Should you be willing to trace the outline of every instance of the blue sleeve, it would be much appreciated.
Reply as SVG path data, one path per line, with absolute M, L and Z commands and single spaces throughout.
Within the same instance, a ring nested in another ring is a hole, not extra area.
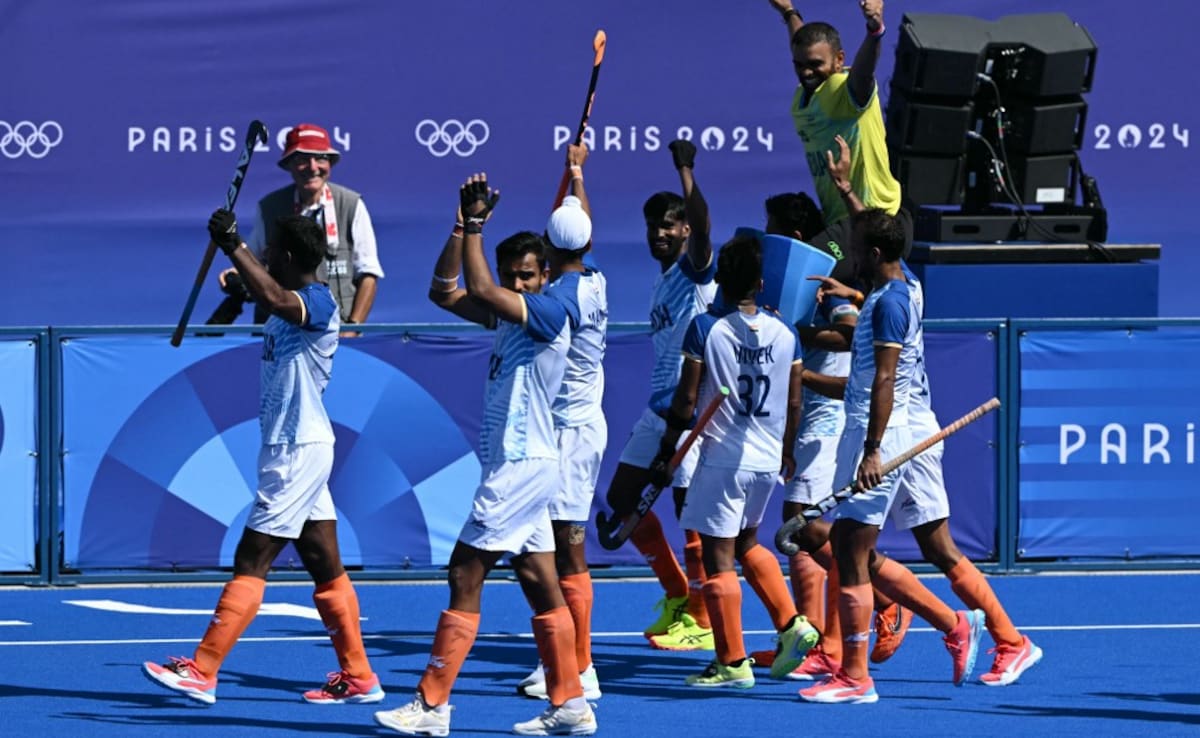
M 716 260 L 715 248 L 711 255 L 709 264 L 705 269 L 698 271 L 694 268 L 686 252 L 681 255 L 678 263 L 683 274 L 695 283 L 704 285 L 712 282 L 715 276 Z
M 568 279 L 569 275 L 565 275 L 547 290 L 547 294 L 559 301 L 564 306 L 572 331 L 576 330 L 581 322 L 581 313 L 578 300 L 579 279 L 577 275 L 572 279 Z
M 704 349 L 712 322 L 711 318 L 705 314 L 701 314 L 692 319 L 685 333 L 682 345 L 682 354 L 700 361 L 704 360 Z
M 296 291 L 305 306 L 307 318 L 306 325 L 300 326 L 306 330 L 322 332 L 328 329 L 331 320 L 337 309 L 336 303 L 328 289 L 318 290 L 313 286 Z
M 872 317 L 872 333 L 874 344 L 884 343 L 904 346 L 911 318 L 910 305 L 906 295 L 899 290 L 891 289 L 881 295 L 874 309 Z
M 525 293 L 521 295 L 525 299 L 527 314 L 524 329 L 535 341 L 550 342 L 559 335 L 567 321 L 567 312 L 561 301 L 546 295 Z

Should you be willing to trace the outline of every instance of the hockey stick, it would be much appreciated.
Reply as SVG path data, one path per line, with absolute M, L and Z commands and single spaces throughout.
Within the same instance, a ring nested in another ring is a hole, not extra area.
M 606 45 L 606 33 L 602 30 L 597 30 L 593 41 L 594 61 L 584 108 L 574 141 L 575 146 L 580 144 L 588 123 L 597 85 L 598 76 Z M 554 209 L 563 203 L 570 181 L 570 168 L 565 168 L 562 177 L 554 202 Z
M 821 517 L 842 502 L 861 492 L 856 482 L 852 482 L 785 522 L 776 533 L 775 542 L 777 550 L 790 557 L 800 550 L 798 545 L 792 539 L 793 535 L 811 522 Z M 992 410 L 1000 407 L 1000 401 L 993 397 L 967 414 L 956 420 L 895 458 L 888 461 L 882 467 L 881 476 L 885 476 L 916 456 L 922 453 Z
M 239 154 L 233 178 L 227 190 L 225 208 L 232 212 L 236 202 L 256 145 L 260 141 L 265 144 L 268 140 L 268 132 L 266 127 L 261 121 L 253 120 L 248 128 L 244 146 Z M 206 250 L 196 278 L 180 319 L 170 340 L 171 346 L 178 347 L 181 343 L 196 302 L 215 256 L 217 246 L 210 241 Z
M 651 483 L 645 487 L 640 496 L 635 510 L 624 518 L 614 518 L 609 520 L 603 511 L 598 512 L 596 520 L 598 540 L 606 550 L 615 550 L 625 542 L 652 507 L 661 493 L 663 488 Z M 698 436 L 730 392 L 729 387 L 721 386 L 718 393 L 708 404 L 698 418 L 693 428 L 671 458 L 669 464 L 673 471 L 681 463 Z

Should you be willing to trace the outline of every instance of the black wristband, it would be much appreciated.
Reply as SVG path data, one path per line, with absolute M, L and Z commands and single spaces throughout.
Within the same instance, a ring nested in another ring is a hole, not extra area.
M 864 450 L 869 452 L 879 450 L 881 446 L 881 440 L 876 440 L 868 439 L 864 441 L 863 446 Z
M 485 220 L 485 218 L 467 217 L 464 222 L 464 234 L 481 234 Z
M 795 15 L 801 22 L 803 22 L 803 18 L 801 14 L 794 8 L 790 8 L 782 13 L 782 19 L 785 24 L 789 24 L 789 19 L 791 15 Z

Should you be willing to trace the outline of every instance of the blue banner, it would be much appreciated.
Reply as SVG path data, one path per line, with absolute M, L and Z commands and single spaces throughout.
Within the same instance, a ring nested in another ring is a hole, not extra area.
M 1020 341 L 1020 451 L 1019 486 L 1020 508 L 1018 554 L 1023 559 L 1071 557 L 1136 558 L 1158 556 L 1193 556 L 1199 554 L 1200 499 L 1196 495 L 1200 474 L 1196 461 L 1195 428 L 1200 417 L 1195 399 L 1200 388 L 1200 327 L 1154 329 L 1065 331 L 1026 329 Z
M 38 345 L 34 339 L 5 337 L 0 342 L 0 429 L 0 572 L 31 572 L 37 569 L 35 551 L 37 536 L 35 517 L 38 507 L 38 457 L 43 452 L 38 441 Z
M 65 567 L 77 570 L 229 567 L 256 488 L 255 462 L 258 448 L 258 340 L 248 335 L 188 339 L 176 350 L 161 335 L 81 335 L 62 342 L 63 532 Z M 330 485 L 339 515 L 339 537 L 345 562 L 353 567 L 402 568 L 446 565 L 479 480 L 478 435 L 483 409 L 484 372 L 493 337 L 479 330 L 459 333 L 377 333 L 342 342 L 324 399 L 338 437 Z M 946 445 L 946 474 L 953 501 L 952 530 L 965 553 L 976 558 L 993 558 L 996 510 L 994 427 L 985 422 L 970 427 Z M 995 340 L 978 330 L 928 334 L 929 364 L 938 416 L 947 422 L 995 393 Z M 592 517 L 600 509 L 623 445 L 648 396 L 651 347 L 646 333 L 614 331 L 609 337 L 604 408 L 611 433 Z M 633 547 L 607 553 L 590 532 L 589 559 L 593 564 L 642 565 Z M 892 531 L 881 538 L 881 550 L 901 558 L 920 558 L 910 536 Z M 763 540 L 769 541 L 780 521 L 779 495 L 764 525 Z M 666 499 L 660 515 L 676 545 L 683 544 Z M 276 564 L 300 566 L 290 547 Z
M 19 2 L 0 28 L 0 52 L 20 74 L 7 75 L 0 125 L 0 174 L 7 211 L 2 255 L 12 283 L 0 294 L 0 322 L 10 325 L 173 325 L 180 314 L 206 243 L 205 221 L 223 200 L 246 124 L 259 117 L 271 128 L 271 144 L 255 154 L 237 210 L 244 229 L 250 229 L 256 199 L 290 181 L 276 165 L 285 128 L 305 121 L 327 126 L 343 156 L 331 179 L 361 192 L 375 223 L 384 271 L 372 322 L 440 321 L 444 318 L 425 298 L 429 273 L 454 217 L 458 185 L 471 172 L 486 171 L 504 193 L 488 237 L 543 227 L 562 168 L 564 146 L 578 122 L 592 60 L 591 36 L 603 27 L 609 38 L 591 121 L 587 184 L 595 212 L 596 261 L 610 274 L 612 320 L 643 321 L 657 266 L 648 258 L 640 205 L 652 191 L 680 188 L 666 145 L 679 135 L 699 141 L 696 177 L 710 201 L 717 243 L 739 226 L 762 226 L 764 198 L 782 191 L 811 190 L 811 178 L 788 111 L 796 82 L 783 26 L 766 1 L 621 0 L 566 4 L 549 0 L 435 2 L 252 0 L 175 3 L 112 0 L 94 3 Z M 960 0 L 913 0 L 884 9 L 888 29 L 878 69 L 881 94 L 887 97 L 901 17 L 908 12 L 999 15 L 1062 11 L 1089 30 L 1099 49 L 1094 88 L 1089 94 L 1081 162 L 1100 185 L 1114 243 L 1163 243 L 1161 314 L 1196 315 L 1186 277 L 1200 267 L 1200 251 L 1188 247 L 1194 220 L 1178 204 L 1200 198 L 1200 179 L 1177 176 L 1199 164 L 1189 139 L 1200 107 L 1194 96 L 1177 94 L 1166 71 L 1193 67 L 1193 27 L 1177 3 L 1155 0 L 1136 5 L 1140 37 L 1154 38 L 1155 64 L 1148 69 L 1142 44 L 1130 44 L 1129 4 L 1118 0 L 1002 0 L 964 5 Z M 804 7 L 809 20 L 825 19 L 841 29 L 849 58 L 864 34 L 856 2 Z M 222 299 L 211 274 L 193 317 L 201 323 Z M 1144 182 L 1170 182 L 1171 197 Z

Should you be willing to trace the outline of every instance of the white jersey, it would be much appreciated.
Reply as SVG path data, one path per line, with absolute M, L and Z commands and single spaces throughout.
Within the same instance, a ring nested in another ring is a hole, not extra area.
M 812 391 L 805 391 L 802 402 L 803 412 L 799 434 L 808 437 L 840 437 L 845 421 L 844 405 L 841 400 L 833 399 Z M 851 358 L 850 351 L 831 351 L 807 346 L 803 353 L 804 367 L 810 371 L 829 376 L 844 377 L 849 375 Z M 827 327 L 845 316 L 857 317 L 859 310 L 851 302 L 838 298 L 827 298 L 819 307 L 813 324 L 817 327 Z
M 594 423 L 603 418 L 602 401 L 604 386 L 604 372 L 602 363 L 605 355 L 608 317 L 607 286 L 604 274 L 589 268 L 582 272 L 566 272 L 547 287 L 546 294 L 558 299 L 565 307 L 570 327 L 570 346 L 567 353 L 565 373 L 553 409 L 555 428 L 578 427 Z
M 320 283 L 312 283 L 295 292 L 305 305 L 305 323 L 298 326 L 272 314 L 264 325 L 263 353 L 260 374 L 260 426 L 263 445 L 318 443 L 334 443 L 334 433 L 322 401 L 322 395 L 331 375 L 333 356 L 338 345 L 340 322 L 336 303 L 328 287 Z
M 920 441 L 940 431 L 940 425 L 932 409 L 930 387 L 924 360 L 924 348 L 922 339 L 922 350 L 920 354 L 918 367 L 915 371 L 908 409 L 910 426 L 914 441 Z M 902 267 L 905 275 L 913 289 L 919 314 L 923 320 L 924 308 L 923 286 L 902 260 Z
M 553 424 L 552 405 L 561 387 L 569 341 L 569 327 L 564 306 L 555 299 L 541 294 L 522 294 L 527 309 L 524 325 L 498 320 L 485 390 L 485 411 L 481 429 L 480 458 L 485 469 L 504 462 L 538 458 L 558 459 L 557 442 Z
M 678 381 L 682 364 L 681 349 L 685 334 L 693 318 L 705 311 L 716 295 L 714 258 L 702 271 L 695 271 L 686 253 L 669 269 L 660 275 L 655 284 L 650 311 L 651 336 L 654 349 L 654 367 L 651 379 L 650 409 L 661 416 L 669 409 Z
M 781 465 L 783 436 L 787 419 L 789 390 L 792 366 L 801 362 L 802 348 L 795 329 L 777 316 L 760 310 L 751 316 L 735 308 L 713 308 L 692 320 L 684 341 L 684 355 L 689 359 L 704 362 L 705 373 L 698 400 L 698 408 L 704 408 L 723 386 L 730 388 L 732 396 L 722 403 L 702 431 L 701 465 L 736 469 L 753 472 L 777 472 Z
M 871 292 L 862 309 L 852 343 L 851 368 L 845 392 L 846 427 L 866 427 L 869 421 L 871 392 L 875 374 L 875 346 L 893 346 L 901 348 L 894 383 L 894 401 L 887 427 L 907 426 L 910 395 L 917 370 L 923 365 L 923 337 L 918 289 L 911 283 L 898 278 Z

